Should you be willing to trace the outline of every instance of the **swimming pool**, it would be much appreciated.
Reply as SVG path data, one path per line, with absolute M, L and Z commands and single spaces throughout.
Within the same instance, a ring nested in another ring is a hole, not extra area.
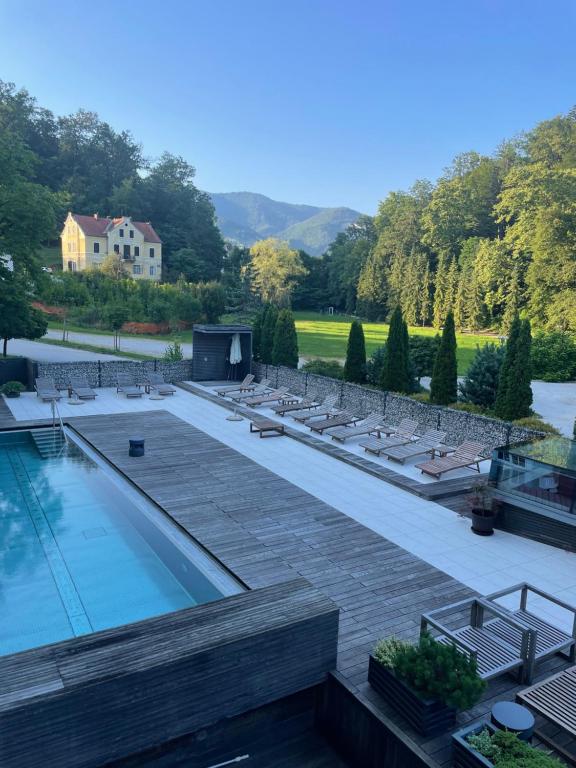
M 13 653 L 205 603 L 240 592 L 244 588 L 233 577 L 159 509 L 71 434 L 65 443 L 45 430 L 0 433 L 0 640 L 0 655 Z

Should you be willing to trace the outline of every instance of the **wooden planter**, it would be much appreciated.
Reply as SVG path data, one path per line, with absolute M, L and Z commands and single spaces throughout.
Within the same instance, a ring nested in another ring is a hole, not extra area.
M 494 768 L 494 763 L 483 756 L 469 745 L 466 737 L 477 734 L 487 728 L 492 735 L 496 729 L 489 723 L 476 724 L 467 726 L 452 735 L 453 759 L 454 768 Z
M 11 392 L 9 393 L 4 393 L 5 397 L 8 398 L 16 398 L 20 397 L 20 392 Z
M 436 700 L 423 700 L 404 683 L 395 676 L 393 672 L 380 664 L 371 654 L 369 664 L 368 680 L 372 687 L 396 709 L 410 724 L 417 731 L 424 736 L 431 736 L 445 732 L 455 725 L 456 710 Z

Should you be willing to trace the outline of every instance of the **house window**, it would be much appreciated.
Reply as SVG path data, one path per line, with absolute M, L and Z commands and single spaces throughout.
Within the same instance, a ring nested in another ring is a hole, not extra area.
M 100 246 L 99 242 L 94 242 L 93 247 L 93 252 L 97 255 L 100 251 L 99 245 Z
M 139 246 L 134 246 L 134 254 L 137 258 L 140 255 L 139 250 Z
M 114 253 L 119 254 L 120 252 L 120 248 L 119 244 L 114 244 Z
M 70 260 L 69 262 L 68 260 L 68 270 L 72 272 L 75 272 L 76 270 L 76 266 L 77 266 L 75 261 Z
M 141 267 L 142 266 L 134 264 L 136 265 L 133 265 L 133 274 L 141 274 Z
M 154 248 L 150 248 L 149 251 L 149 255 L 152 259 L 155 255 Z
M 119 229 L 119 235 L 120 237 L 124 237 L 124 229 L 120 228 L 122 229 Z
M 129 236 L 130 238 L 134 238 L 134 230 L 130 229 L 132 230 L 129 230 Z
M 155 274 L 155 268 L 154 266 L 150 266 L 149 268 L 149 272 L 150 276 L 154 276 Z
M 123 248 L 123 254 L 124 258 L 129 258 L 130 256 L 130 246 L 128 245 L 124 245 Z

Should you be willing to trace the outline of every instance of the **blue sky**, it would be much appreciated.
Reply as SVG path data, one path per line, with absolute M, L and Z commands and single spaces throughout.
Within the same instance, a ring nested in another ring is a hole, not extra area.
M 61 114 L 84 108 L 94 110 L 117 129 L 128 128 L 141 143 L 147 156 L 156 157 L 165 149 L 183 156 L 197 167 L 197 184 L 208 191 L 256 191 L 284 201 L 324 205 L 347 205 L 371 214 L 388 191 L 409 187 L 416 178 L 436 179 L 455 154 L 472 149 L 489 154 L 503 140 L 576 104 L 576 2 L 572 0 L 363 0 L 121 0 L 0 0 L 0 77 L 27 88 L 44 105 Z

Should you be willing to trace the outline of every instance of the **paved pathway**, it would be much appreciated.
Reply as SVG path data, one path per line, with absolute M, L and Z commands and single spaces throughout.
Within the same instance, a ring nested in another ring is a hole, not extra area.
M 120 343 L 121 350 L 154 356 L 158 357 L 162 357 L 169 343 L 164 340 L 157 340 L 130 335 L 122 335 Z M 113 337 L 105 334 L 95 334 L 69 331 L 68 336 L 68 341 L 103 347 L 113 348 Z M 192 355 L 192 343 L 189 341 L 182 343 L 185 358 L 190 358 Z M 48 330 L 45 338 L 51 338 L 60 340 L 62 337 L 62 332 L 58 330 Z M 191 331 L 187 331 L 186 336 L 191 339 Z
M 8 353 L 11 355 L 18 355 L 26 357 L 39 362 L 59 362 L 109 360 L 116 360 L 121 359 L 117 356 L 91 352 L 53 345 L 20 339 L 10 340 L 8 347 Z M 98 345 L 96 341 L 91 343 Z M 60 334 L 57 338 L 62 338 Z

